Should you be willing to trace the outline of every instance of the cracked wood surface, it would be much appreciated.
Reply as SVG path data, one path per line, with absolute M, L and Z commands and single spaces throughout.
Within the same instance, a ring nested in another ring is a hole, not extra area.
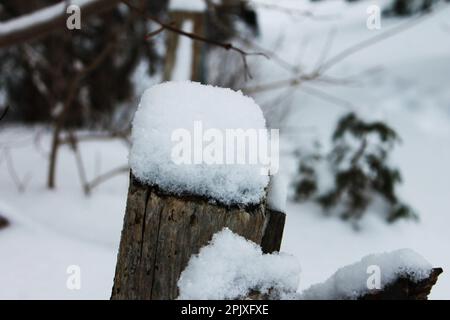
M 130 176 L 130 184 L 120 245 L 112 294 L 111 299 L 175 299 L 178 295 L 177 282 L 181 273 L 187 265 L 192 254 L 197 254 L 201 248 L 209 242 L 213 234 L 227 227 L 234 232 L 260 245 L 269 220 L 265 207 L 265 201 L 260 204 L 244 208 L 236 207 L 229 207 L 209 202 L 204 198 L 189 196 L 178 196 L 163 194 L 156 188 L 141 184 L 134 178 Z

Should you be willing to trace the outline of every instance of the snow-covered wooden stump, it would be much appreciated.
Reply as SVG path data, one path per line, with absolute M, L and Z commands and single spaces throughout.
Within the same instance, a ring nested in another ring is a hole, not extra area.
M 256 243 L 261 243 L 266 222 L 265 208 L 263 204 L 256 205 L 246 208 L 228 208 L 224 206 L 212 204 L 200 197 L 183 197 L 165 194 L 152 187 L 139 183 L 135 178 L 131 177 L 127 206 L 118 259 L 112 299 L 175 299 L 178 295 L 177 282 L 181 273 L 187 265 L 191 255 L 198 253 L 201 247 L 207 244 L 215 233 L 227 227 L 234 232 Z
M 183 134 L 189 135 L 193 126 L 193 138 L 203 135 L 196 131 L 200 124 L 206 131 L 210 127 L 209 138 L 211 143 L 211 134 L 231 129 L 265 130 L 265 123 L 261 110 L 251 99 L 231 90 L 186 82 L 182 83 L 166 83 L 152 87 L 144 93 L 133 123 L 130 184 L 112 294 L 112 299 L 174 299 L 178 297 L 178 281 L 190 258 L 209 242 L 214 234 L 226 227 L 239 235 L 260 245 L 262 240 L 271 252 L 280 246 L 281 238 L 266 234 L 266 230 L 282 230 L 277 214 L 270 213 L 266 206 L 269 177 L 261 165 L 221 163 L 218 155 L 210 154 L 217 162 L 207 164 L 189 161 L 202 149 L 204 143 L 192 140 L 187 145 L 192 148 L 192 154 L 186 149 L 177 154 L 182 157 L 174 160 L 174 150 L 180 150 Z M 174 149 L 174 135 L 179 145 Z M 277 221 L 277 228 L 267 227 Z

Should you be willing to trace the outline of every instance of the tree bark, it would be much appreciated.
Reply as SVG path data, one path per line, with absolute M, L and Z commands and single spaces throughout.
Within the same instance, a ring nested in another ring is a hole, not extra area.
M 227 227 L 232 231 L 256 243 L 261 244 L 268 221 L 264 200 L 261 204 L 244 207 L 230 207 L 212 203 L 208 199 L 192 196 L 177 196 L 163 193 L 157 188 L 141 184 L 131 174 L 126 210 L 111 299 L 175 299 L 178 295 L 177 282 L 181 273 L 186 267 L 191 255 L 198 253 L 201 247 L 205 246 L 215 233 Z
M 434 268 L 431 272 L 428 278 L 422 280 L 418 282 L 415 282 L 410 279 L 406 277 L 402 277 L 397 279 L 393 282 L 381 290 L 378 290 L 367 294 L 359 298 L 359 300 L 427 300 L 432 288 L 437 281 L 439 275 L 443 272 L 443 268 Z

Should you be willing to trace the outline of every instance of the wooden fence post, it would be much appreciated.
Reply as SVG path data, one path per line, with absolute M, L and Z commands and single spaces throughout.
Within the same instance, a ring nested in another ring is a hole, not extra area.
M 175 299 L 178 295 L 177 281 L 181 273 L 187 265 L 191 255 L 199 252 L 200 248 L 206 245 L 215 233 L 226 227 L 238 234 L 258 244 L 262 243 L 265 231 L 275 229 L 267 227 L 270 223 L 264 199 L 260 204 L 244 207 L 230 207 L 211 203 L 207 199 L 192 196 L 188 197 L 177 196 L 163 193 L 157 188 L 141 184 L 131 175 L 125 216 L 115 275 L 112 299 Z M 266 236 L 266 245 L 272 249 L 278 245 L 270 243 L 269 239 L 278 238 L 273 236 Z

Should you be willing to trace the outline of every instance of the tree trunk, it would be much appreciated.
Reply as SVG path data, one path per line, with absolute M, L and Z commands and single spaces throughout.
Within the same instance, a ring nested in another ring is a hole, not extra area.
M 141 184 L 131 175 L 123 229 L 117 263 L 113 289 L 111 299 L 175 299 L 178 295 L 177 282 L 181 273 L 186 267 L 191 255 L 198 253 L 201 247 L 205 246 L 215 233 L 227 227 L 234 232 L 256 243 L 261 244 L 268 221 L 268 214 L 266 214 L 265 201 L 257 205 L 244 208 L 234 207 L 228 207 L 212 203 L 203 198 L 191 196 L 177 196 L 164 194 L 156 188 Z

